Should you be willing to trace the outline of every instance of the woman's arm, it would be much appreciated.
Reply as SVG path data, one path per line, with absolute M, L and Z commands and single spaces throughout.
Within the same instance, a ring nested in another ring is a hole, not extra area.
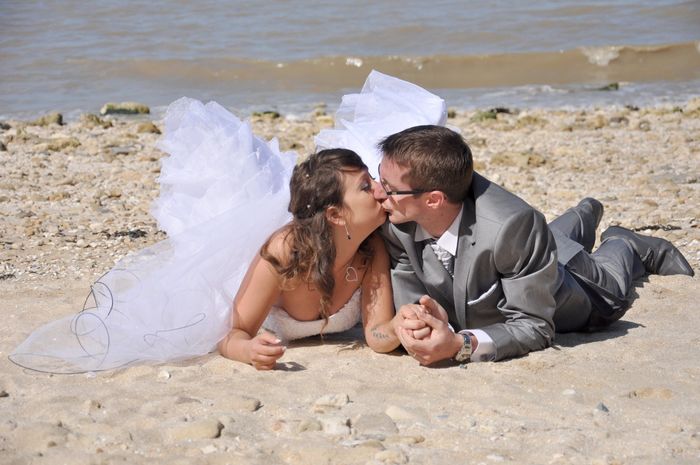
M 257 335 L 258 331 L 268 314 L 272 305 L 278 300 L 280 292 L 280 283 L 279 276 L 271 264 L 257 255 L 248 270 L 234 301 L 231 315 L 232 321 L 232 328 L 228 335 L 219 343 L 218 347 L 220 352 L 224 357 L 245 363 L 252 364 L 256 369 L 263 370 L 273 369 L 276 362 L 284 353 L 285 349 L 278 338 L 273 334 L 266 332 Z M 271 246 L 279 245 L 276 238 Z
M 370 243 L 374 253 L 367 271 L 362 283 L 362 313 L 364 333 L 367 343 L 374 351 L 383 353 L 392 351 L 399 346 L 400 342 L 396 334 L 397 325 L 399 320 L 394 311 L 390 270 L 390 260 L 383 241 L 379 235 L 375 233 L 370 238 Z

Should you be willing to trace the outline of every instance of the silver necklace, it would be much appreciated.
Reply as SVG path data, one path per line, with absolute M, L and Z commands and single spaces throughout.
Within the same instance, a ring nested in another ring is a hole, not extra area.
M 352 265 L 348 265 L 346 268 L 345 279 L 348 282 L 357 282 L 359 279 L 357 270 Z

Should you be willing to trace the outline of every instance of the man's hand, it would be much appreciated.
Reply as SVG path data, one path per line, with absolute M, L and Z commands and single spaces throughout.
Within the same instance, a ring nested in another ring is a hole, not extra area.
M 419 301 L 419 305 L 412 307 L 419 322 L 423 322 L 430 331 L 424 338 L 415 338 L 414 330 L 404 327 L 400 328 L 397 334 L 406 351 L 423 365 L 427 365 L 453 357 L 461 347 L 463 343 L 462 336 L 453 332 L 448 325 L 448 317 L 446 311 L 433 299 L 428 296 L 423 296 Z
M 430 333 L 431 329 L 426 323 L 419 319 L 418 314 L 426 312 L 422 305 L 416 304 L 405 304 L 397 312 L 393 320 L 393 328 L 397 337 L 401 337 L 398 335 L 404 330 L 410 331 L 415 339 L 421 339 L 425 337 Z
M 276 361 L 284 355 L 286 347 L 282 346 L 280 340 L 273 334 L 269 332 L 262 332 L 249 341 L 249 355 L 250 363 L 258 370 L 272 370 L 276 363 Z

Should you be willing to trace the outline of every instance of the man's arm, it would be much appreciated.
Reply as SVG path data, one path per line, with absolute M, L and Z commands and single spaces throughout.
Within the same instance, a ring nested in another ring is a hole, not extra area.
M 554 337 L 554 325 L 552 320 L 556 307 L 555 294 L 558 288 L 560 278 L 558 269 L 556 245 L 553 237 L 542 214 L 533 209 L 523 211 L 509 218 L 500 229 L 496 238 L 494 250 L 494 260 L 497 271 L 502 276 L 501 283 L 505 299 L 497 306 L 506 321 L 479 328 L 488 334 L 494 342 L 496 349 L 496 360 L 522 355 L 531 351 L 543 349 L 551 345 Z
M 554 330 L 552 319 L 555 307 L 554 295 L 558 287 L 558 269 L 556 247 L 542 215 L 534 210 L 526 210 L 508 220 L 498 233 L 494 254 L 498 273 L 502 275 L 501 282 L 505 298 L 497 309 L 507 321 L 478 328 L 491 339 L 489 345 L 495 348 L 494 361 L 523 354 L 549 346 L 553 340 Z M 461 335 L 455 333 L 449 328 L 445 311 L 433 300 L 426 296 L 421 302 L 424 311 L 416 313 L 431 329 L 428 337 L 416 339 L 410 331 L 400 331 L 398 335 L 402 345 L 424 365 L 453 357 L 460 348 Z M 471 332 L 472 347 L 475 351 L 480 345 L 477 337 Z

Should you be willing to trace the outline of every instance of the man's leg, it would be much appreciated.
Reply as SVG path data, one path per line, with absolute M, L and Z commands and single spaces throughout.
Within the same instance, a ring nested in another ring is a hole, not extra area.
M 679 250 L 666 240 L 642 235 L 620 227 L 610 227 L 601 236 L 602 242 L 599 248 L 592 254 L 581 251 L 569 260 L 566 267 L 586 291 L 591 299 L 593 310 L 589 326 L 600 326 L 619 319 L 630 305 L 633 282 L 648 273 L 659 274 L 678 274 L 693 275 L 692 269 Z
M 549 225 L 550 229 L 557 230 L 565 236 L 582 245 L 587 252 L 590 253 L 595 242 L 596 236 L 596 230 L 604 212 L 603 206 L 600 202 L 592 198 L 584 198 L 577 206 L 569 209 L 563 214 L 552 221 Z
M 630 293 L 634 280 L 641 278 L 645 275 L 645 269 L 641 260 L 629 243 L 623 239 L 613 238 L 604 241 L 595 252 L 591 254 L 581 251 L 570 260 L 566 267 L 586 291 L 591 299 L 594 311 L 612 322 L 622 316 L 631 303 Z
M 671 243 L 665 239 L 642 235 L 622 227 L 618 226 L 614 226 L 607 229 L 601 236 L 602 240 L 617 238 L 627 240 L 640 258 L 647 272 L 651 274 L 668 275 L 680 274 L 694 276 L 694 271 L 680 251 Z

